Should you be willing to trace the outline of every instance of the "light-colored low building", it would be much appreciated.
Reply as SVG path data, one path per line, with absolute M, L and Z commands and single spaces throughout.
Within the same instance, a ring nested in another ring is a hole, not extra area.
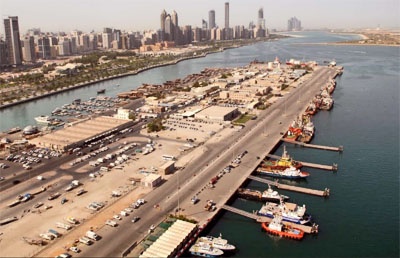
M 133 111 L 129 109 L 119 108 L 116 115 L 113 116 L 118 119 L 128 120 L 130 119 L 130 115 L 134 112 Z
M 162 179 L 161 175 L 155 174 L 148 174 L 148 175 L 142 178 L 141 181 L 141 185 L 145 187 L 153 188 L 157 186 L 161 183 Z
M 63 151 L 80 146 L 87 142 L 98 139 L 126 128 L 134 124 L 133 120 L 128 120 L 105 116 L 101 116 L 91 119 L 85 119 L 84 121 L 75 123 L 70 126 L 30 140 L 29 142 L 39 147 L 49 148 L 54 150 Z
M 215 106 L 211 106 L 207 108 L 206 108 L 199 112 L 195 114 L 195 118 L 198 119 L 209 120 L 219 122 L 226 121 L 230 121 L 234 119 L 238 114 L 238 108 L 234 107 L 225 107 Z

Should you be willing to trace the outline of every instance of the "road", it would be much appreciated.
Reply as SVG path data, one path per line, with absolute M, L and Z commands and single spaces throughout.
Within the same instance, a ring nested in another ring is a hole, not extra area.
M 103 227 L 97 233 L 104 238 L 99 243 L 95 243 L 93 247 L 84 248 L 82 252 L 75 256 L 84 257 L 118 257 L 133 243 L 141 240 L 151 225 L 159 223 L 170 213 L 175 211 L 180 201 L 186 201 L 195 194 L 226 166 L 230 163 L 233 157 L 245 150 L 249 152 L 243 159 L 240 167 L 235 169 L 245 169 L 258 162 L 256 158 L 264 151 L 270 151 L 281 138 L 280 133 L 286 131 L 293 119 L 304 111 L 308 103 L 319 90 L 334 74 L 334 70 L 326 67 L 321 67 L 313 73 L 312 78 L 298 87 L 292 90 L 266 110 L 260 114 L 256 120 L 247 122 L 245 127 L 227 140 L 216 144 L 207 145 L 207 151 L 200 157 L 188 164 L 183 170 L 179 171 L 165 183 L 146 196 L 147 203 L 135 212 L 135 216 L 140 216 L 141 220 L 135 224 L 126 219 L 122 221 L 120 227 L 114 228 Z M 224 192 L 218 192 L 218 188 L 211 194 L 217 197 Z M 159 203 L 163 209 L 157 210 L 152 207 Z

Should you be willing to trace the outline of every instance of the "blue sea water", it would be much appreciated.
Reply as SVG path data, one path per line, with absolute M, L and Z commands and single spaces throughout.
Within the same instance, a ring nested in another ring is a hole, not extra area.
M 331 196 L 327 199 L 290 192 L 281 192 L 290 196 L 292 201 L 299 204 L 306 204 L 307 210 L 321 227 L 318 236 L 307 236 L 301 242 L 273 237 L 261 231 L 261 225 L 251 220 L 226 211 L 210 231 L 213 236 L 221 234 L 239 248 L 235 256 L 242 257 L 399 257 L 399 127 L 400 47 L 309 44 L 341 41 L 347 39 L 357 39 L 357 35 L 339 35 L 320 32 L 303 32 L 293 34 L 297 37 L 261 43 L 210 55 L 204 58 L 190 60 L 173 65 L 150 70 L 135 76 L 121 78 L 101 83 L 1 110 L 0 115 L 0 131 L 17 126 L 22 127 L 34 123 L 34 116 L 49 115 L 53 109 L 78 98 L 87 99 L 96 95 L 97 89 L 106 88 L 106 95 L 113 96 L 120 92 L 136 88 L 143 83 L 160 83 L 178 78 L 182 78 L 191 73 L 197 73 L 207 67 L 224 67 L 243 66 L 256 59 L 263 61 L 270 61 L 278 57 L 282 60 L 293 58 L 303 60 L 315 60 L 320 63 L 333 60 L 345 68 L 343 75 L 337 78 L 337 87 L 333 96 L 335 100 L 334 108 L 328 112 L 320 112 L 312 119 L 317 129 L 312 143 L 333 146 L 344 145 L 344 152 L 340 154 L 335 152 L 308 149 L 287 145 L 288 152 L 297 160 L 325 164 L 337 163 L 340 169 L 335 173 L 314 169 L 306 169 L 312 174 L 307 180 L 300 183 L 291 182 L 300 186 L 318 189 L 331 188 Z M 248 211 L 257 210 L 261 207 L 261 203 L 237 199 L 232 205 Z M 250 182 L 249 187 L 261 190 L 266 189 L 265 185 L 255 182 Z M 282 146 L 276 152 L 277 156 L 282 154 Z

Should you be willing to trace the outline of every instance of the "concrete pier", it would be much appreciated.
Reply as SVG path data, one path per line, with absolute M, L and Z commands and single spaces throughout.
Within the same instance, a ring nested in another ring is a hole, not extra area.
M 328 170 L 337 171 L 338 167 L 337 164 L 329 165 L 327 165 L 312 163 L 300 161 L 296 161 L 303 164 L 303 166 L 314 168 L 322 169 L 324 170 Z M 276 155 L 268 154 L 267 157 L 274 159 L 280 159 L 281 157 Z
M 321 145 L 309 144 L 301 142 L 289 140 L 282 138 L 281 141 L 288 143 L 290 143 L 304 147 L 319 149 L 332 151 L 343 152 L 343 146 L 336 147 L 326 146 Z
M 273 181 L 258 177 L 249 175 L 251 176 L 248 176 L 249 179 L 268 184 L 275 186 L 279 189 L 281 189 L 298 192 L 313 195 L 324 197 L 325 197 L 329 196 L 330 192 L 329 188 L 325 188 L 322 192 L 322 190 L 318 190 L 301 187 L 287 185 L 285 184 L 281 184 L 276 181 Z
M 228 211 L 247 217 L 255 220 L 260 223 L 269 222 L 273 221 L 272 220 L 271 218 L 264 216 L 260 216 L 254 213 L 247 212 L 237 208 L 227 205 L 223 205 L 221 208 Z M 283 225 L 284 224 L 293 228 L 297 228 L 309 234 L 316 233 L 318 233 L 318 225 L 314 224 L 311 226 L 309 226 L 297 224 L 290 222 L 283 221 Z

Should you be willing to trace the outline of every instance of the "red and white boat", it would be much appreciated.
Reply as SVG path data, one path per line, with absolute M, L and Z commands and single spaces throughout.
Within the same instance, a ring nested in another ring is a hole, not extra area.
M 297 240 L 301 240 L 304 236 L 304 232 L 300 229 L 289 226 L 282 223 L 282 216 L 278 215 L 276 215 L 270 223 L 266 222 L 262 223 L 262 229 L 266 231 L 268 233 L 272 235 L 277 235 L 277 236 L 289 238 Z

